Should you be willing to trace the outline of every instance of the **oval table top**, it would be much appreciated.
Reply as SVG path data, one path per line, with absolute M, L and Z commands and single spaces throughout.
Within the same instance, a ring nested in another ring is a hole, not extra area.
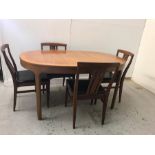
M 25 52 L 20 55 L 20 60 L 32 65 L 46 66 L 61 67 L 75 67 L 77 66 L 77 62 L 98 62 L 103 63 L 101 62 L 110 63 L 114 62 L 119 63 L 122 65 L 125 63 L 123 59 L 117 57 L 109 54 L 96 52 L 90 51 L 62 51 L 59 50 L 55 51 L 31 51 Z

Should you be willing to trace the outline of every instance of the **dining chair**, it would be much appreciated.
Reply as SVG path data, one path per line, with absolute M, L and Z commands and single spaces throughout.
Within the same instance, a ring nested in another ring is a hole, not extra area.
M 123 70 L 122 71 L 118 71 L 117 75 L 114 81 L 115 85 L 111 87 L 114 88 L 114 92 L 111 105 L 111 109 L 113 109 L 115 104 L 117 93 L 119 89 L 119 102 L 121 102 L 122 93 L 124 81 L 126 74 L 131 64 L 134 57 L 134 54 L 128 51 L 120 49 L 118 49 L 116 55 L 118 58 L 122 58 L 125 62 L 125 66 Z M 103 83 L 108 83 L 111 79 L 113 77 L 113 73 L 111 72 L 107 72 L 105 75 L 104 80 L 103 78 Z M 96 104 L 97 100 L 97 98 L 94 103 Z
M 73 129 L 75 129 L 76 116 L 77 106 L 77 100 L 82 100 L 89 99 L 91 100 L 96 99 L 96 98 L 101 100 L 103 104 L 102 109 L 102 126 L 104 123 L 106 110 L 107 104 L 108 99 L 111 87 L 114 80 L 117 72 L 119 68 L 120 64 L 118 63 L 92 63 L 82 62 L 78 62 L 77 67 L 76 78 L 74 79 L 67 79 L 66 89 L 65 102 L 65 106 L 67 106 L 67 102 L 68 98 L 69 95 L 72 99 L 73 105 Z M 111 81 L 109 81 L 108 85 L 105 89 L 101 84 L 102 82 L 106 72 L 112 72 L 114 73 L 111 79 Z M 90 79 L 79 79 L 79 75 L 81 75 L 82 74 L 89 74 L 91 75 Z
M 64 48 L 65 52 L 67 49 L 67 44 L 63 43 L 48 42 L 42 42 L 41 45 L 41 49 L 43 52 L 44 48 L 44 47 L 48 46 L 50 50 L 57 50 L 61 47 Z M 59 78 L 63 77 L 63 87 L 65 83 L 65 78 L 73 78 L 76 76 L 72 74 L 48 74 L 48 77 L 52 78 L 51 79 L 55 78 Z
M 4 44 L 1 46 L 1 50 L 4 57 L 4 59 L 9 70 L 11 74 L 13 82 L 14 88 L 14 96 L 13 111 L 15 111 L 16 107 L 17 94 L 20 93 L 24 93 L 33 92 L 37 91 L 35 89 L 33 90 L 23 90 L 19 91 L 18 88 L 20 87 L 31 86 L 35 86 L 35 77 L 32 71 L 28 70 L 24 70 L 18 71 L 17 68 L 16 64 L 14 60 L 10 51 L 9 44 Z M 41 85 L 46 85 L 47 97 L 47 105 L 49 108 L 49 85 L 50 79 L 45 75 L 47 74 L 41 74 Z

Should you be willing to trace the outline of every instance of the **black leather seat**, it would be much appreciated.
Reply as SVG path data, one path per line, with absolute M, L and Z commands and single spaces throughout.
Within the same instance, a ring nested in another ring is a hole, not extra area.
M 79 79 L 78 86 L 78 94 L 82 94 L 86 93 L 87 90 L 89 85 L 90 80 L 84 79 L 80 80 Z M 74 90 L 74 86 L 75 80 L 71 79 L 67 79 L 67 84 L 69 88 L 71 91 L 72 93 Z M 104 89 L 101 85 L 99 88 L 99 92 L 98 93 L 102 92 L 103 94 L 104 90 Z
M 21 70 L 23 71 L 18 71 L 17 74 L 17 81 L 20 83 L 26 82 L 29 83 L 35 83 L 35 76 L 33 72 L 29 70 Z M 46 74 L 41 74 L 41 78 L 40 76 L 41 80 L 41 82 L 43 82 L 49 79 Z

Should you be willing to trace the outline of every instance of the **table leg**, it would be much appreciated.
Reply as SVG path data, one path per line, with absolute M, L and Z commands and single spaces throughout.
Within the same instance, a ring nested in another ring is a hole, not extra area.
M 42 120 L 42 115 L 41 102 L 41 86 L 40 77 L 40 73 L 35 73 L 35 77 L 36 87 L 36 98 L 37 112 L 38 120 Z

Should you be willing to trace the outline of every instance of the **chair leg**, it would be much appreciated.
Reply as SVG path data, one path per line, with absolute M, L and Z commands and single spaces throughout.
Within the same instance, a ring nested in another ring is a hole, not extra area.
M 105 120 L 105 117 L 107 106 L 108 97 L 107 97 L 103 99 L 101 99 L 103 103 L 102 110 L 102 120 L 101 124 L 103 125 Z
M 50 92 L 50 81 L 49 79 L 46 85 L 47 95 L 47 107 L 49 108 L 50 105 L 49 104 Z
M 97 97 L 94 101 L 95 106 L 97 103 Z
M 73 79 L 75 80 L 75 75 L 73 75 L 72 78 Z
M 65 99 L 65 107 L 67 107 L 68 97 L 68 88 L 66 84 L 66 88 Z
M 45 84 L 42 85 L 43 89 L 43 95 L 45 92 Z
M 14 86 L 14 98 L 13 111 L 15 111 L 16 106 L 17 94 L 17 88 L 18 87 Z
M 115 108 L 114 107 L 117 94 L 119 86 L 119 82 L 117 82 L 115 87 L 113 96 L 111 105 L 111 109 Z
M 76 105 L 77 104 L 73 103 L 73 129 L 75 129 L 76 117 Z
M 93 99 L 91 99 L 91 104 L 90 102 L 91 105 L 94 104 L 96 105 L 97 101 L 97 98 Z
M 90 105 L 92 105 L 94 101 L 95 100 L 91 99 Z
M 75 129 L 76 117 L 77 103 L 77 98 L 76 100 L 73 96 L 73 129 Z
M 65 77 L 63 77 L 63 87 L 65 83 Z
M 88 79 L 90 80 L 91 79 L 91 75 L 90 73 Z
M 119 89 L 119 104 L 121 101 L 122 94 L 123 86 L 123 82 L 121 81 Z

